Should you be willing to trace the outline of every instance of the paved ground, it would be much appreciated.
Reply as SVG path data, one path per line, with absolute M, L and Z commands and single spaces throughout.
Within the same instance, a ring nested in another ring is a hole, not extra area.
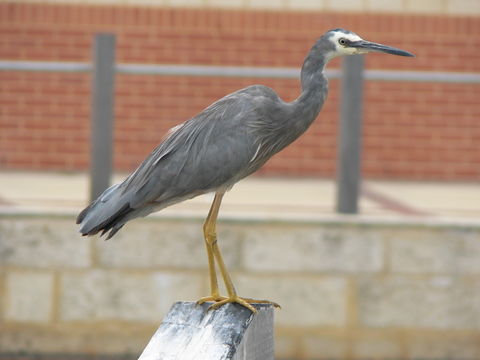
M 365 181 L 360 202 L 361 217 L 433 219 L 454 219 L 480 222 L 480 184 L 465 183 L 396 182 L 384 181 Z M 335 215 L 335 184 L 332 180 L 312 179 L 279 179 L 250 177 L 237 184 L 225 197 L 221 212 L 222 216 L 313 219 Z M 76 213 L 87 203 L 88 193 L 88 176 L 83 174 L 46 173 L 30 172 L 0 172 L 0 212 L 30 211 L 35 212 L 59 212 Z M 208 194 L 171 207 L 162 211 L 159 216 L 205 216 L 213 196 Z M 125 175 L 117 175 L 114 180 L 119 182 Z

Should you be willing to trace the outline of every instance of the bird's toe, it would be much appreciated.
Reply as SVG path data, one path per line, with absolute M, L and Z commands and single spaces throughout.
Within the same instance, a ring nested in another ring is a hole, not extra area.
M 216 302 L 209 307 L 209 310 L 213 310 L 217 309 L 223 305 L 229 303 L 237 303 L 245 307 L 254 313 L 257 313 L 257 310 L 250 304 L 244 299 L 237 296 L 233 296 L 233 297 L 226 298 L 217 302 Z
M 216 303 L 224 300 L 228 298 L 227 297 L 218 295 L 219 294 L 216 294 L 212 295 L 200 298 L 196 303 L 199 305 L 200 305 L 206 302 L 214 302 Z

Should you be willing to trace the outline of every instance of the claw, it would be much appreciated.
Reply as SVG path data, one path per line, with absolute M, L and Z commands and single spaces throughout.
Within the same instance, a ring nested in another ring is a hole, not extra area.
M 214 302 L 214 304 L 210 305 L 208 309 L 213 310 L 217 309 L 223 305 L 229 303 L 237 303 L 245 307 L 254 313 L 257 313 L 257 311 L 251 304 L 259 303 L 262 304 L 270 304 L 277 308 L 281 308 L 280 305 L 272 301 L 266 300 L 260 300 L 248 298 L 242 298 L 238 296 L 234 296 L 228 297 L 217 295 L 210 295 L 212 296 L 203 297 L 199 299 L 196 303 L 200 305 L 206 302 Z
M 281 306 L 277 303 L 272 301 L 266 300 L 261 300 L 248 298 L 244 298 L 242 299 L 249 303 L 253 303 L 268 304 L 272 305 L 276 308 L 282 309 L 281 308 Z
M 237 303 L 245 307 L 254 313 L 257 313 L 257 310 L 244 299 L 237 296 L 233 296 L 233 297 L 226 298 L 217 302 L 216 302 L 209 307 L 209 310 L 213 310 L 217 309 L 221 306 L 228 303 Z
M 214 303 L 227 299 L 227 297 L 218 295 L 210 295 L 212 296 L 203 297 L 198 300 L 197 300 L 196 304 L 200 305 L 206 302 L 216 302 Z

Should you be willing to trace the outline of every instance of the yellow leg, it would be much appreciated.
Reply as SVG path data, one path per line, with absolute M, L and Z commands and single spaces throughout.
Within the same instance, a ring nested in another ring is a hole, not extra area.
M 201 298 L 196 302 L 200 304 L 209 301 L 213 301 L 217 302 L 226 298 L 219 295 L 218 283 L 216 274 L 215 261 L 212 246 L 213 243 L 216 243 L 216 220 L 218 216 L 219 208 L 223 194 L 216 194 L 213 202 L 203 227 L 205 244 L 207 252 L 209 269 L 210 284 L 211 292 L 211 296 Z
M 201 304 L 207 301 L 215 301 L 215 304 L 211 305 L 210 309 L 215 309 L 226 303 L 235 302 L 247 308 L 256 314 L 255 308 L 249 303 L 270 303 L 279 308 L 278 304 L 265 300 L 258 300 L 241 298 L 237 294 L 233 283 L 224 263 L 217 241 L 216 230 L 216 222 L 222 198 L 223 198 L 223 193 L 216 193 L 215 197 L 205 223 L 204 226 L 204 232 L 206 244 L 210 274 L 211 296 L 202 298 L 197 303 Z M 218 265 L 228 293 L 228 297 L 219 296 L 217 278 L 215 268 L 215 260 Z

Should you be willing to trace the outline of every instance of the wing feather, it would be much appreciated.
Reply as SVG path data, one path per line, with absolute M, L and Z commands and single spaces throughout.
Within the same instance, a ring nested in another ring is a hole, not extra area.
M 211 105 L 198 115 L 173 129 L 162 142 L 125 181 L 122 185 L 122 193 L 131 195 L 130 205 L 135 209 L 147 203 L 154 202 L 167 202 L 174 198 L 183 199 L 214 190 L 220 187 L 229 188 L 237 181 L 254 171 L 252 162 L 258 150 L 253 133 L 254 128 L 248 124 L 258 122 L 257 116 L 261 116 L 255 108 L 255 99 L 259 95 L 246 88 L 223 98 Z M 265 101 L 257 101 L 263 105 Z

